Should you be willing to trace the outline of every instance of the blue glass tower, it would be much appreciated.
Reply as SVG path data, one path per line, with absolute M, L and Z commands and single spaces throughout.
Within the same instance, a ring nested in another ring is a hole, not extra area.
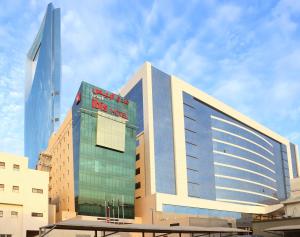
M 25 87 L 25 117 L 24 142 L 25 154 L 29 159 L 29 163 L 30 167 L 34 167 L 38 158 L 40 152 L 47 148 L 48 141 L 53 131 L 57 129 L 59 125 L 60 109 L 60 94 L 61 72 L 61 51 L 60 28 L 60 8 L 54 8 L 53 3 L 50 3 L 47 8 L 43 21 L 36 37 L 27 55 L 27 71 Z

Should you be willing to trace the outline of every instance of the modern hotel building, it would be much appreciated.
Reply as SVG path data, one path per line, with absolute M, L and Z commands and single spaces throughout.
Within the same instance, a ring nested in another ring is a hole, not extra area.
M 56 204 L 56 220 L 64 220 L 77 215 L 82 216 L 106 217 L 113 219 L 134 219 L 135 166 L 136 140 L 136 107 L 135 103 L 115 94 L 94 86 L 86 82 L 82 82 L 72 107 L 58 131 L 52 135 L 46 150 L 41 154 L 37 165 L 37 169 L 50 172 L 49 189 L 50 204 Z
M 24 142 L 25 154 L 29 159 L 29 167 L 34 167 L 39 157 L 39 153 L 46 149 L 51 134 L 59 127 L 60 107 L 60 92 L 61 70 L 61 53 L 60 30 L 60 9 L 56 8 L 50 3 L 47 8 L 46 12 L 38 33 L 27 55 L 26 65 L 27 63 L 25 90 L 25 103 Z
M 244 214 L 266 214 L 277 210 L 283 206 L 279 202 L 289 197 L 290 191 L 290 179 L 298 177 L 300 170 L 297 147 L 281 136 L 214 98 L 174 76 L 169 75 L 157 69 L 149 63 L 145 63 L 121 90 L 121 95 L 135 102 L 137 106 L 138 145 L 137 149 L 136 186 L 136 216 L 142 217 L 143 222 L 153 222 L 153 212 L 172 213 L 213 217 L 230 217 L 238 219 Z

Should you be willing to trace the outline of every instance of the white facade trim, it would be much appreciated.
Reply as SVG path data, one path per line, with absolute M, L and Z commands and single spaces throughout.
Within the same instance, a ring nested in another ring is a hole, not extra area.
M 258 156 L 259 156 L 264 159 L 268 161 L 274 165 L 275 165 L 275 162 L 268 158 L 263 155 L 260 154 L 252 150 L 238 145 L 228 142 L 218 139 L 213 138 L 213 141 L 227 145 L 235 147 L 249 152 Z
M 242 129 L 250 133 L 251 133 L 267 143 L 269 145 L 272 147 L 274 146 L 268 141 L 257 133 L 240 125 L 235 123 L 222 118 L 216 117 L 218 116 L 211 115 L 211 118 L 227 123 Z
M 260 193 L 247 190 L 232 188 L 220 186 L 216 186 L 216 189 L 231 191 L 238 192 L 247 193 L 251 194 L 265 197 L 270 198 L 274 200 L 278 200 L 279 199 L 272 196 L 263 194 Z
M 236 169 L 247 172 L 255 174 L 261 176 L 274 182 L 275 184 L 276 182 L 276 180 L 272 178 L 257 172 L 247 169 L 232 165 L 225 164 L 220 162 L 214 162 L 215 165 L 220 166 L 226 167 L 234 169 Z
M 231 176 L 216 174 L 215 173 L 215 177 L 217 177 L 222 178 L 235 180 L 240 181 L 250 183 L 264 187 L 268 188 L 274 191 L 276 191 L 278 190 L 270 186 L 257 182 L 256 182 L 249 180 L 235 177 Z
M 259 163 L 243 157 L 239 156 L 229 153 L 226 152 L 226 153 L 220 151 L 214 150 L 213 151 L 214 153 L 219 154 L 226 156 L 227 156 L 241 160 L 251 163 L 255 164 L 256 165 L 260 166 L 266 169 L 275 174 L 275 171 L 264 165 Z
M 249 139 L 244 137 L 231 132 L 229 132 L 225 130 L 219 128 L 213 127 L 212 128 L 213 130 L 221 132 L 227 134 L 231 135 L 244 140 L 249 142 L 263 149 L 273 156 L 274 156 L 274 153 L 269 151 L 269 150 L 257 143 Z

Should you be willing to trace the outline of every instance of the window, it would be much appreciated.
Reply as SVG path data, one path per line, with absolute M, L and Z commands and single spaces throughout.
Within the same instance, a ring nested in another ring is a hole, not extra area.
M 32 193 L 36 193 L 43 194 L 43 189 L 32 188 Z
M 137 168 L 136 171 L 136 175 L 140 174 L 140 168 Z
M 40 213 L 32 212 L 31 216 L 32 214 L 32 217 L 43 217 L 43 213 Z
M 11 216 L 13 217 L 17 217 L 18 216 L 18 212 L 14 211 L 11 211 Z
M 139 182 L 138 181 L 135 185 L 135 189 L 137 189 L 141 188 L 141 183 Z
M 0 217 L 3 217 L 3 211 L 0 211 Z
M 5 162 L 0 162 L 0 169 L 4 169 L 5 167 Z
M 13 192 L 19 192 L 19 186 L 13 186 L 12 189 Z
M 20 165 L 14 164 L 13 166 L 13 170 L 18 171 L 20 170 Z
M 140 154 L 136 154 L 136 161 L 140 160 Z
M 4 184 L 0 184 L 0 191 L 4 191 Z

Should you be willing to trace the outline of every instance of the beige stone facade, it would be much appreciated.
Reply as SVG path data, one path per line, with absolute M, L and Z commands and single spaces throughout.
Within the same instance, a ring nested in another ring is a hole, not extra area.
M 0 235 L 9 235 L 18 237 L 22 237 L 38 231 L 40 226 L 45 226 L 48 222 L 48 182 L 49 176 L 47 172 L 45 172 L 34 170 L 28 168 L 28 159 L 25 157 L 17 156 L 5 153 L 0 153 Z
M 55 220 L 59 221 L 71 218 L 76 216 L 75 210 L 74 189 L 74 178 L 73 155 L 72 128 L 72 114 L 70 110 L 66 116 L 65 120 L 60 127 L 57 132 L 52 135 L 49 141 L 48 148 L 44 152 L 40 154 L 39 160 L 37 166 L 37 170 L 49 171 L 49 196 L 50 204 L 54 204 L 56 207 L 56 215 Z

